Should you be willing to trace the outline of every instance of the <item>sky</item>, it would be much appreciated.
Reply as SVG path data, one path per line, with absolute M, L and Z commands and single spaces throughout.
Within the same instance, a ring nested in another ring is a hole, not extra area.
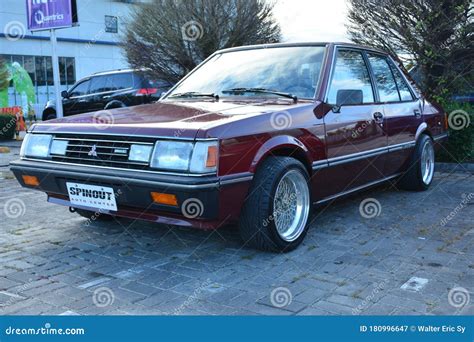
M 349 41 L 345 25 L 347 18 L 347 6 L 345 0 L 275 0 L 274 14 L 281 26 L 283 42 L 306 42 L 311 41 L 315 42 L 322 41 Z

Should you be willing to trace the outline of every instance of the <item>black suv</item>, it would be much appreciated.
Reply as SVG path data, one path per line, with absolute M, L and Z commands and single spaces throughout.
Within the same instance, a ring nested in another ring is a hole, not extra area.
M 63 110 L 64 116 L 68 116 L 86 112 L 122 107 L 138 105 L 157 101 L 165 91 L 168 91 L 173 85 L 165 81 L 158 81 L 150 80 L 143 71 L 127 69 L 128 70 L 119 70 L 96 73 L 92 75 L 82 79 L 72 86 L 70 90 L 62 92 L 63 102 Z M 48 101 L 43 111 L 42 117 L 43 121 L 56 118 L 56 110 L 54 101 Z

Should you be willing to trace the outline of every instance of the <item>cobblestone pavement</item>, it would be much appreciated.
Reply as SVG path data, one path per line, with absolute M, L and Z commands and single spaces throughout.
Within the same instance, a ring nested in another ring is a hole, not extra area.
M 303 245 L 295 251 L 285 254 L 262 253 L 242 246 L 236 227 L 226 227 L 216 233 L 121 219 L 105 223 L 88 220 L 71 213 L 64 207 L 48 204 L 44 194 L 21 188 L 8 172 L 7 161 L 19 152 L 13 144 L 12 153 L 0 156 L 0 220 L 0 314 L 117 314 L 121 315 L 164 314 L 282 315 L 371 314 L 474 314 L 474 219 L 474 176 L 470 173 L 437 173 L 430 191 L 418 193 L 397 191 L 388 184 L 315 210 L 314 221 Z M 365 204 L 367 210 L 360 212 L 361 203 Z

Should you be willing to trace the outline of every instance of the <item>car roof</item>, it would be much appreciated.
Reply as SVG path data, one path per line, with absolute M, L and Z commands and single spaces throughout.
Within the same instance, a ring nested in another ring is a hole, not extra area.
M 298 42 L 294 43 L 277 43 L 267 44 L 251 45 L 236 47 L 229 48 L 216 51 L 216 53 L 224 53 L 228 52 L 248 50 L 257 49 L 278 48 L 285 47 L 293 47 L 316 46 L 341 46 L 345 47 L 362 49 L 384 54 L 389 54 L 388 52 L 374 47 L 364 46 L 364 45 L 346 42 Z
M 116 69 L 114 70 L 102 71 L 94 73 L 93 73 L 89 76 L 99 76 L 113 74 L 124 73 L 137 72 L 141 70 L 137 69 Z

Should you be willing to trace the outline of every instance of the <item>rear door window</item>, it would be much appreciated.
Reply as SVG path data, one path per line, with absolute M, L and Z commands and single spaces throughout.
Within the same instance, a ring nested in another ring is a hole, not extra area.
M 357 92 L 360 94 L 360 99 L 361 103 L 371 103 L 375 102 L 373 91 L 369 74 L 363 55 L 360 51 L 338 49 L 332 78 L 329 89 L 327 103 L 336 104 L 340 102 L 338 99 L 345 94 Z
M 92 78 L 91 79 L 90 93 L 92 94 L 97 93 L 101 93 L 107 91 L 106 84 L 107 79 L 106 76 L 96 76 Z
M 396 102 L 400 101 L 397 85 L 394 78 L 392 71 L 389 65 L 386 57 L 378 55 L 368 54 L 368 58 L 374 75 L 375 76 L 376 84 L 381 102 Z

